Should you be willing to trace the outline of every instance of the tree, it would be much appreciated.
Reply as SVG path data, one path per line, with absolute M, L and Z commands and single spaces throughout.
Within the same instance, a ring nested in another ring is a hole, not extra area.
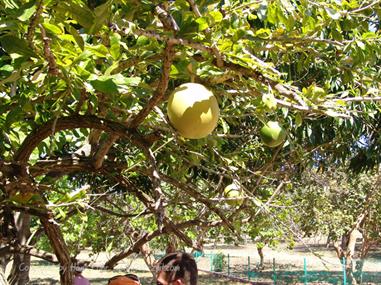
M 352 283 L 356 284 L 356 280 L 353 275 L 355 266 L 354 259 L 356 255 L 359 259 L 357 268 L 361 270 L 371 247 L 377 245 L 380 241 L 379 231 L 380 225 L 379 215 L 380 193 L 379 194 L 380 180 L 378 170 L 359 174 L 348 173 L 346 168 L 335 165 L 331 165 L 325 172 L 319 172 L 315 170 L 309 170 L 302 174 L 302 179 L 296 181 L 293 196 L 294 202 L 300 213 L 300 220 L 298 224 L 302 226 L 301 230 L 308 236 L 319 233 L 328 236 L 333 245 L 338 257 L 342 262 L 345 257 L 347 272 Z M 363 239 L 358 253 L 356 253 L 356 243 L 360 237 Z
M 353 159 L 362 162 L 363 167 L 372 167 L 380 162 L 375 152 L 379 146 L 379 77 L 378 70 L 380 54 L 379 21 L 380 10 L 376 2 L 328 1 L 318 3 L 303 1 L 279 1 L 263 2 L 241 1 L 126 1 L 122 0 L 92 1 L 71 0 L 66 2 L 51 0 L 29 1 L 8 0 L 0 3 L 0 63 L 0 168 L 1 210 L 5 212 L 0 250 L 5 254 L 34 255 L 59 263 L 63 269 L 71 268 L 72 258 L 82 248 L 73 248 L 73 233 L 81 233 L 81 246 L 87 245 L 95 238 L 94 250 L 121 250 L 104 265 L 112 269 L 121 259 L 139 251 L 148 241 L 165 243 L 167 235 L 174 235 L 183 245 L 198 247 L 203 241 L 194 242 L 197 232 L 220 226 L 239 237 L 241 224 L 235 220 L 250 219 L 266 202 L 267 194 L 256 191 L 270 182 L 275 186 L 285 182 L 301 169 L 318 164 L 322 167 L 329 161 Z M 165 114 L 165 101 L 171 90 L 185 82 L 200 82 L 216 95 L 222 112 L 217 129 L 209 137 L 198 140 L 182 139 L 169 124 Z M 268 149 L 259 139 L 259 129 L 269 120 L 279 121 L 288 131 L 287 141 L 276 149 Z M 246 202 L 237 208 L 229 208 L 223 200 L 223 188 L 234 180 L 239 181 L 246 194 Z M 90 225 L 102 223 L 106 215 L 111 223 L 101 227 L 128 248 L 124 250 L 104 239 Z M 41 238 L 47 240 L 54 255 L 38 253 L 33 246 Z M 365 150 L 356 146 L 362 139 L 369 140 L 370 159 L 361 159 Z M 71 270 L 61 270 L 61 284 L 71 284 Z M 25 215 L 20 228 L 14 226 L 17 213 Z M 15 285 L 26 276 L 15 276 L 11 277 Z M 28 232 L 30 221 L 35 231 L 30 237 Z

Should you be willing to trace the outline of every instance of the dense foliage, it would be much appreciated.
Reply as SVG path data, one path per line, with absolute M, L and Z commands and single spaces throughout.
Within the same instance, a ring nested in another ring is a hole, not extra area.
M 292 204 L 317 200 L 316 207 L 332 207 L 341 215 L 346 211 L 332 203 L 343 193 L 331 193 L 328 197 L 318 184 L 299 193 L 297 185 L 317 169 L 333 172 L 336 165 L 343 165 L 357 172 L 374 169 L 380 161 L 380 67 L 381 49 L 379 32 L 381 12 L 378 1 L 310 1 L 302 0 L 248 1 L 178 0 L 174 1 L 78 0 L 59 1 L 53 0 L 28 1 L 6 0 L 0 3 L 0 196 L 3 213 L 21 212 L 32 216 L 32 229 L 37 233 L 30 242 L 55 253 L 60 263 L 66 266 L 84 247 L 95 251 L 121 251 L 105 264 L 111 269 L 123 258 L 142 249 L 148 241 L 154 249 L 163 249 L 175 238 L 180 245 L 201 249 L 205 239 L 232 238 L 236 240 L 246 235 L 263 243 L 272 243 L 287 235 L 292 243 L 301 227 L 308 234 L 322 219 L 301 219 Z M 187 82 L 201 83 L 213 92 L 218 101 L 221 113 L 217 127 L 209 137 L 196 140 L 183 139 L 168 122 L 166 114 L 166 98 L 177 86 Z M 261 141 L 259 131 L 269 120 L 279 122 L 287 131 L 286 142 L 275 148 L 269 148 Z M 235 180 L 243 190 L 246 202 L 233 207 L 224 200 L 224 187 Z M 4 225 L 2 246 L 7 247 L 18 238 Z M 347 185 L 357 196 L 356 181 Z M 345 214 L 341 223 L 351 218 Z M 69 280 L 61 275 L 63 285 Z

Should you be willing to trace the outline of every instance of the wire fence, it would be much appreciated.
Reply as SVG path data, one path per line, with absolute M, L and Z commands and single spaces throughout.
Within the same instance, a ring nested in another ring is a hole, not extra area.
M 345 285 L 354 283 L 346 270 L 346 262 L 345 258 L 340 261 L 338 259 L 334 270 L 330 270 L 316 269 L 316 266 L 312 266 L 308 262 L 308 258 L 304 258 L 296 265 L 277 263 L 275 258 L 263 265 L 259 264 L 258 260 L 250 257 L 238 256 L 226 255 L 222 253 L 213 253 L 203 254 L 195 251 L 194 256 L 197 262 L 199 270 L 215 274 L 246 283 L 259 284 L 330 284 Z M 379 263 L 378 270 L 367 271 L 363 261 L 359 260 L 354 260 L 353 276 L 358 284 L 381 284 L 381 263 Z

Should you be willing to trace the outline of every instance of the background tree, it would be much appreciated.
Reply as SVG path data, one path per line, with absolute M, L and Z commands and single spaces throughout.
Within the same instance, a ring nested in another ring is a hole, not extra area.
M 380 181 L 378 170 L 355 175 L 347 172 L 345 168 L 332 165 L 324 172 L 319 172 L 315 170 L 310 170 L 302 174 L 302 178 L 295 183 L 294 194 L 294 199 L 295 205 L 299 210 L 301 219 L 298 224 L 302 225 L 301 230 L 308 236 L 319 234 L 325 235 L 329 237 L 329 243 L 332 243 L 338 257 L 342 261 L 345 257 L 348 276 L 352 279 L 352 283 L 356 283 L 353 274 L 355 270 L 354 258 L 358 259 L 356 268 L 361 271 L 371 246 L 376 246 L 379 242 L 379 214 L 380 192 L 379 194 Z M 356 247 L 356 242 L 362 238 L 361 248 Z

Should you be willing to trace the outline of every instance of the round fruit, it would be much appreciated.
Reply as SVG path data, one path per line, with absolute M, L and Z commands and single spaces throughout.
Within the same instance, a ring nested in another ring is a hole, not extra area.
M 241 189 L 240 188 L 237 184 L 233 183 L 225 187 L 224 191 L 224 195 L 226 199 L 227 198 L 226 202 L 231 206 L 240 206 L 243 202 L 244 198 L 243 198 Z
M 274 121 L 270 121 L 266 124 L 264 125 L 260 131 L 260 135 L 262 140 L 267 146 L 271 147 L 275 147 L 283 143 L 286 137 L 286 131 L 280 126 L 278 122 Z
M 217 124 L 219 115 L 219 109 L 217 101 L 212 92 L 200 84 L 194 83 L 186 83 L 177 87 L 172 93 L 169 98 L 167 110 L 168 116 L 170 121 L 173 126 L 184 138 L 197 139 L 205 137 L 211 133 L 215 128 Z

